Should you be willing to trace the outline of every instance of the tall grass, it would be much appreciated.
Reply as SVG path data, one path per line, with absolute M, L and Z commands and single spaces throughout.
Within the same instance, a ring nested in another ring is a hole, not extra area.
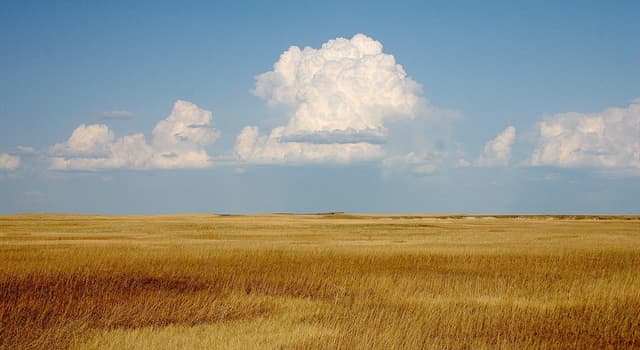
M 542 217 L 460 218 L 360 216 L 340 215 L 317 216 L 274 215 L 270 216 L 190 216 L 116 217 L 49 215 L 0 216 L 0 348 L 7 349 L 164 349 L 180 348 L 395 349 L 566 349 L 615 349 L 640 348 L 640 221 L 637 217 L 575 218 Z

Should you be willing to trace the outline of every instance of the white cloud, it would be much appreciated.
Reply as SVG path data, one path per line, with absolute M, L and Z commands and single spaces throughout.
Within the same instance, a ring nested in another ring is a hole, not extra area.
M 82 124 L 72 132 L 72 134 L 67 141 L 53 145 L 49 150 L 53 154 L 59 155 L 80 156 L 103 156 L 109 154 L 111 145 L 114 139 L 114 135 L 107 125 L 102 124 L 86 125 Z
M 384 143 L 387 132 L 385 122 L 414 118 L 419 108 L 424 104 L 419 84 L 408 77 L 401 65 L 397 64 L 393 56 L 382 51 L 382 44 L 362 34 L 357 34 L 352 39 L 339 38 L 325 42 L 320 49 L 292 46 L 282 54 L 272 70 L 258 76 L 254 93 L 268 101 L 269 106 L 284 105 L 289 111 L 287 124 L 273 129 L 267 136 L 260 136 L 256 127 L 246 127 L 238 137 L 235 152 L 242 161 L 251 163 L 334 162 L 342 163 L 379 158 L 385 152 L 380 144 Z
M 145 136 L 140 133 L 121 137 L 116 139 L 112 131 L 105 124 L 83 125 L 74 130 L 70 138 L 65 142 L 56 144 L 50 147 L 49 151 L 51 155 L 51 168 L 59 170 L 89 170 L 122 168 L 137 169 L 145 169 L 200 168 L 213 165 L 204 147 L 214 142 L 219 136 L 219 132 L 212 127 L 212 113 L 199 107 L 191 102 L 179 100 L 174 104 L 171 114 L 156 125 L 153 131 L 151 144 L 147 143 Z
M 586 114 L 573 112 L 557 114 L 544 118 L 537 126 L 538 142 L 529 161 L 530 165 L 538 166 L 542 165 L 564 167 L 590 167 L 612 169 L 640 170 L 640 98 L 625 108 L 611 108 L 598 113 Z
M 410 152 L 405 154 L 390 156 L 384 159 L 383 165 L 387 172 L 395 170 L 407 171 L 412 174 L 419 176 L 432 175 L 436 174 L 446 160 L 447 152 L 423 150 L 418 152 Z
M 175 104 L 172 112 L 168 118 L 159 122 L 154 128 L 152 145 L 155 153 L 154 158 L 154 166 L 159 168 L 204 167 L 209 165 L 209 156 L 204 147 L 218 140 L 220 133 L 211 127 L 212 113 L 190 102 L 178 100 Z
M 477 161 L 476 165 L 484 167 L 505 166 L 509 163 L 511 154 L 511 149 L 516 136 L 516 128 L 509 126 L 494 138 L 486 143 L 483 153 Z
M 13 156 L 9 154 L 4 153 L 0 153 L 0 170 L 11 171 L 13 171 L 17 169 L 20 165 L 21 159 L 19 156 Z

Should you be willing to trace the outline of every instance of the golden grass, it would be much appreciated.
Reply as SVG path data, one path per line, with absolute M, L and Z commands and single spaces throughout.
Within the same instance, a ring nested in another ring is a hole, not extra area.
M 0 216 L 0 349 L 196 349 L 209 348 L 232 349 L 496 349 L 640 349 L 640 218 L 632 216 L 584 217 L 500 217 L 347 215 L 349 214 L 232 216 L 205 215 L 112 217 L 108 216 L 38 215 Z

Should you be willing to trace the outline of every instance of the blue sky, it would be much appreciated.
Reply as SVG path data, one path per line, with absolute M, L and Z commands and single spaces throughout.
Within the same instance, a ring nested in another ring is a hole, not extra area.
M 639 213 L 640 209 L 640 27 L 637 1 L 521 2 L 282 2 L 62 2 L 8 1 L 0 12 L 0 212 L 76 212 L 113 213 L 325 211 L 378 212 L 552 213 Z

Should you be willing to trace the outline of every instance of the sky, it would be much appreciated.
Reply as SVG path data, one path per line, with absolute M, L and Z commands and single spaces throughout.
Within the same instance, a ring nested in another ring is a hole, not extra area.
M 3 1 L 0 11 L 0 213 L 43 212 L 103 213 L 108 214 L 319 212 L 334 211 L 386 213 L 640 213 L 640 20 L 640 1 L 520 1 L 319 2 L 315 1 L 230 2 L 169 2 Z

